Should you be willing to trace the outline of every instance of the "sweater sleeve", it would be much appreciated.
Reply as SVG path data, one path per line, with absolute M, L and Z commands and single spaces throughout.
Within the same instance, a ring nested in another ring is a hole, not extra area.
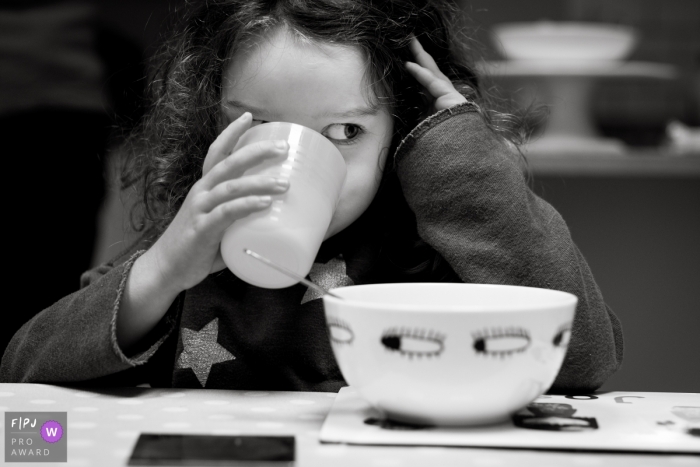
M 524 173 L 522 158 L 515 148 L 488 128 L 474 104 L 467 103 L 439 112 L 420 124 L 401 144 L 396 154 L 398 176 L 408 204 L 415 214 L 419 235 L 443 257 L 464 282 L 508 284 L 546 288 L 570 292 L 579 298 L 567 356 L 550 392 L 583 393 L 595 391 L 620 367 L 623 351 L 622 331 L 619 320 L 604 302 L 600 291 L 585 260 L 573 242 L 565 222 L 556 210 L 529 189 Z
M 116 319 L 127 278 L 134 261 L 149 245 L 146 235 L 114 260 L 88 271 L 81 276 L 81 289 L 63 298 L 35 316 L 21 327 L 13 337 L 4 353 L 0 367 L 0 382 L 29 383 L 52 383 L 81 382 L 87 385 L 102 383 L 114 386 L 136 384 L 149 381 L 137 380 L 143 378 L 151 380 L 159 376 L 144 368 L 176 326 L 182 300 L 178 298 L 151 332 L 127 356 L 119 346 L 116 337 Z

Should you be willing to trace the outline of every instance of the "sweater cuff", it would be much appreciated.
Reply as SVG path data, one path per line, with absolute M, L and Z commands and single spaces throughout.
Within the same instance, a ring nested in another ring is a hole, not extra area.
M 455 115 L 472 112 L 479 112 L 480 110 L 476 103 L 470 100 L 469 101 L 439 111 L 426 118 L 422 121 L 401 141 L 394 154 L 394 164 L 396 165 L 404 155 L 412 149 L 417 141 L 423 134 L 444 121 Z
M 123 264 L 123 268 L 121 280 L 117 292 L 117 296 L 114 303 L 110 327 L 110 340 L 113 352 L 116 354 L 120 361 L 133 367 L 141 365 L 147 362 L 155 353 L 162 344 L 168 337 L 176 326 L 182 302 L 182 293 L 178 296 L 165 314 L 158 323 L 127 356 L 119 346 L 116 335 L 116 330 L 117 316 L 120 308 L 123 295 L 130 272 L 136 259 L 146 252 L 146 250 L 138 250 Z

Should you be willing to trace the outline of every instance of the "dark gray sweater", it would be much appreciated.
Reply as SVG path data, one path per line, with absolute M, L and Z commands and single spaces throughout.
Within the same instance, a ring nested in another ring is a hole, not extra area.
M 82 275 L 82 288 L 39 313 L 16 333 L 1 360 L 0 381 L 97 385 L 128 385 L 148 382 L 155 386 L 318 391 L 336 391 L 345 384 L 330 349 L 321 299 L 301 284 L 277 290 L 259 289 L 240 280 L 226 269 L 181 294 L 155 328 L 128 356 L 116 343 L 115 324 L 122 292 L 133 260 L 156 240 L 148 233 L 117 258 Z M 529 190 L 517 150 L 489 130 L 473 104 L 468 103 L 439 112 L 420 124 L 402 143 L 396 153 L 397 175 L 407 203 L 415 217 L 419 236 L 447 262 L 456 279 L 464 282 L 510 284 L 557 289 L 575 294 L 579 300 L 566 359 L 551 391 L 570 393 L 591 392 L 599 387 L 621 364 L 623 347 L 620 322 L 605 304 L 587 264 L 572 241 L 566 225 L 556 210 Z M 402 280 L 389 274 L 381 276 L 381 241 L 362 235 L 347 243 L 333 238 L 325 242 L 310 274 L 312 279 L 328 287 Z M 336 237 L 347 239 L 353 235 L 352 226 Z

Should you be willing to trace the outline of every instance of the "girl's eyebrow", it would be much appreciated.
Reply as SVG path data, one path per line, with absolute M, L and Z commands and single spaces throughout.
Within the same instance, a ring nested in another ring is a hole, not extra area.
M 319 117 L 326 118 L 353 118 L 365 116 L 372 116 L 377 115 L 381 108 L 380 104 L 372 104 L 365 107 L 360 107 L 336 113 L 326 113 L 319 115 Z M 254 115 L 264 114 L 265 110 L 234 100 L 227 100 L 227 104 L 230 106 L 247 111 Z
M 342 112 L 337 113 L 333 113 L 323 114 L 322 117 L 345 118 L 350 118 L 366 116 L 373 116 L 377 115 L 381 108 L 378 104 L 373 104 L 366 107 L 361 107 Z

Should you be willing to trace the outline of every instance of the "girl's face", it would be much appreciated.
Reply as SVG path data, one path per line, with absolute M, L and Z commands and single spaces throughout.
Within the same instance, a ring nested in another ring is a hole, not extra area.
M 336 211 L 325 237 L 329 238 L 354 222 L 369 206 L 377 191 L 392 138 L 393 120 L 387 107 L 369 105 L 367 98 L 373 92 L 364 81 L 364 73 L 367 65 L 360 52 L 351 48 L 330 44 L 302 43 L 294 38 L 284 29 L 280 29 L 251 46 L 235 54 L 223 77 L 223 111 L 230 122 L 247 111 L 253 115 L 253 124 L 270 121 L 279 121 L 295 123 L 311 128 L 322 134 L 335 144 L 344 158 L 347 166 L 347 176 Z

